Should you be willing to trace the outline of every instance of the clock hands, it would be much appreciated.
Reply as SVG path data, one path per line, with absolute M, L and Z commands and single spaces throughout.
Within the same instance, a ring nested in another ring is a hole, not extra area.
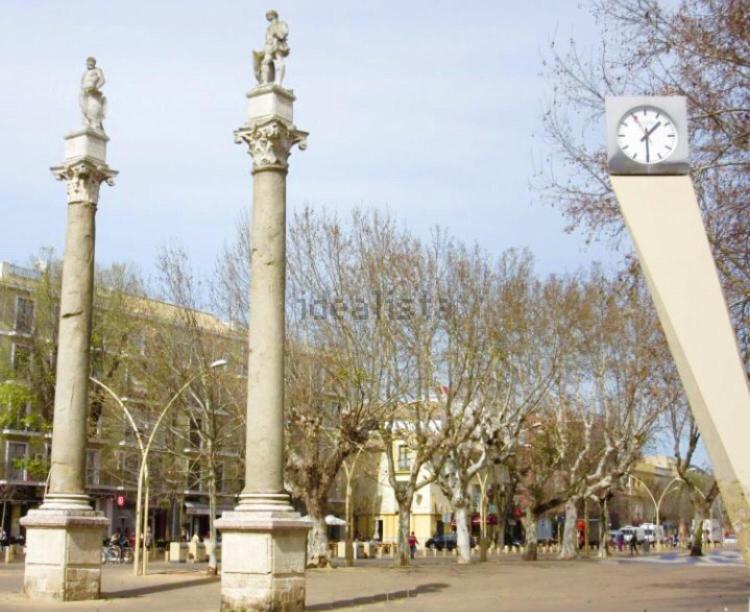
M 651 134 L 661 125 L 661 121 L 659 121 L 655 124 L 649 129 L 648 130 L 644 130 L 644 135 L 641 139 L 641 141 L 648 140 Z
M 651 134 L 661 125 L 661 121 L 660 120 L 649 129 L 645 129 L 643 137 L 641 137 L 640 141 L 643 142 L 645 141 L 646 151 L 646 162 L 649 163 L 650 161 L 650 150 L 649 146 Z

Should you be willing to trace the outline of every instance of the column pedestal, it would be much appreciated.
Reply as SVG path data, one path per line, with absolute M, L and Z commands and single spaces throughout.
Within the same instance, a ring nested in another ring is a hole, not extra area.
M 93 510 L 45 507 L 30 511 L 20 522 L 26 529 L 27 552 L 24 579 L 24 592 L 29 598 L 57 601 L 71 601 L 95 599 L 100 596 L 102 533 L 110 521 L 99 512 Z
M 306 537 L 311 523 L 295 512 L 265 512 L 236 510 L 224 513 L 216 525 L 222 532 L 221 611 L 257 611 L 294 612 L 305 609 L 305 579 Z

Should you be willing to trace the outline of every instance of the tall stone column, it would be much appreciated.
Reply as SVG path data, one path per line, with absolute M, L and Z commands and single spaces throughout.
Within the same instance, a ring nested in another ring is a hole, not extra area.
M 283 483 L 284 449 L 284 377 L 286 230 L 286 179 L 290 150 L 296 143 L 303 149 L 306 133 L 296 129 L 293 123 L 293 94 L 271 76 L 284 74 L 278 62 L 263 72 L 258 58 L 257 72 L 261 83 L 248 94 L 248 121 L 235 134 L 235 141 L 247 144 L 253 160 L 253 204 L 251 238 L 251 270 L 245 486 L 235 511 L 224 513 L 216 525 L 222 532 L 221 610 L 259 610 L 294 611 L 304 609 L 306 536 L 311 524 L 293 509 Z M 285 26 L 271 10 L 268 15 L 271 23 Z
M 88 392 L 94 268 L 95 216 L 101 182 L 111 184 L 116 173 L 106 165 L 106 144 L 108 140 L 99 121 L 98 128 L 89 125 L 66 136 L 65 159 L 62 164 L 51 169 L 55 177 L 66 182 L 68 203 L 67 226 L 61 294 L 50 478 L 43 505 L 39 509 L 30 511 L 21 523 L 26 529 L 27 547 L 24 590 L 28 597 L 66 601 L 98 598 L 100 593 L 100 563 L 102 531 L 110 522 L 99 512 L 92 510 L 85 488 L 85 463 L 88 422 Z

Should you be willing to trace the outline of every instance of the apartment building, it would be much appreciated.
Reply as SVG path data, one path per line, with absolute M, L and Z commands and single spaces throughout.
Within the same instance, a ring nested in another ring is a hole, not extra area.
M 89 422 L 89 442 L 86 457 L 86 486 L 95 506 L 111 520 L 111 529 L 133 530 L 135 493 L 141 456 L 140 444 L 145 444 L 166 401 L 163 397 L 154 397 L 160 373 L 186 376 L 194 358 L 189 346 L 190 334 L 200 334 L 202 347 L 220 352 L 227 362 L 228 375 L 243 385 L 246 336 L 207 312 L 191 311 L 188 317 L 175 305 L 135 296 L 119 297 L 121 323 L 112 324 L 115 308 L 106 296 L 97 301 L 92 346 L 92 375 L 110 388 L 118 402 L 103 387 L 92 383 Z M 18 520 L 43 500 L 49 464 L 54 383 L 55 289 L 45 291 L 44 283 L 49 283 L 49 271 L 0 262 L 0 505 L 0 523 L 13 538 L 22 535 Z M 208 490 L 212 480 L 207 469 L 207 445 L 212 448 L 219 512 L 232 506 L 233 497 L 241 490 L 240 448 L 243 434 L 235 411 L 223 405 L 201 406 L 199 394 L 185 393 L 170 411 L 154 440 L 148 464 L 151 471 L 149 515 L 155 538 L 174 539 L 183 531 L 204 533 L 208 530 Z M 154 353 L 152 340 L 156 330 L 169 329 L 170 352 Z M 119 336 L 114 342 L 106 335 Z

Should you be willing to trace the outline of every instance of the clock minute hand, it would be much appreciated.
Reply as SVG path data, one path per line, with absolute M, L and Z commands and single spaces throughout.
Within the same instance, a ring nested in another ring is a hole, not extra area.
M 647 141 L 651 134 L 661 125 L 661 121 L 658 121 L 652 128 L 648 130 L 645 130 L 644 135 L 640 140 L 642 141 L 646 140 Z

